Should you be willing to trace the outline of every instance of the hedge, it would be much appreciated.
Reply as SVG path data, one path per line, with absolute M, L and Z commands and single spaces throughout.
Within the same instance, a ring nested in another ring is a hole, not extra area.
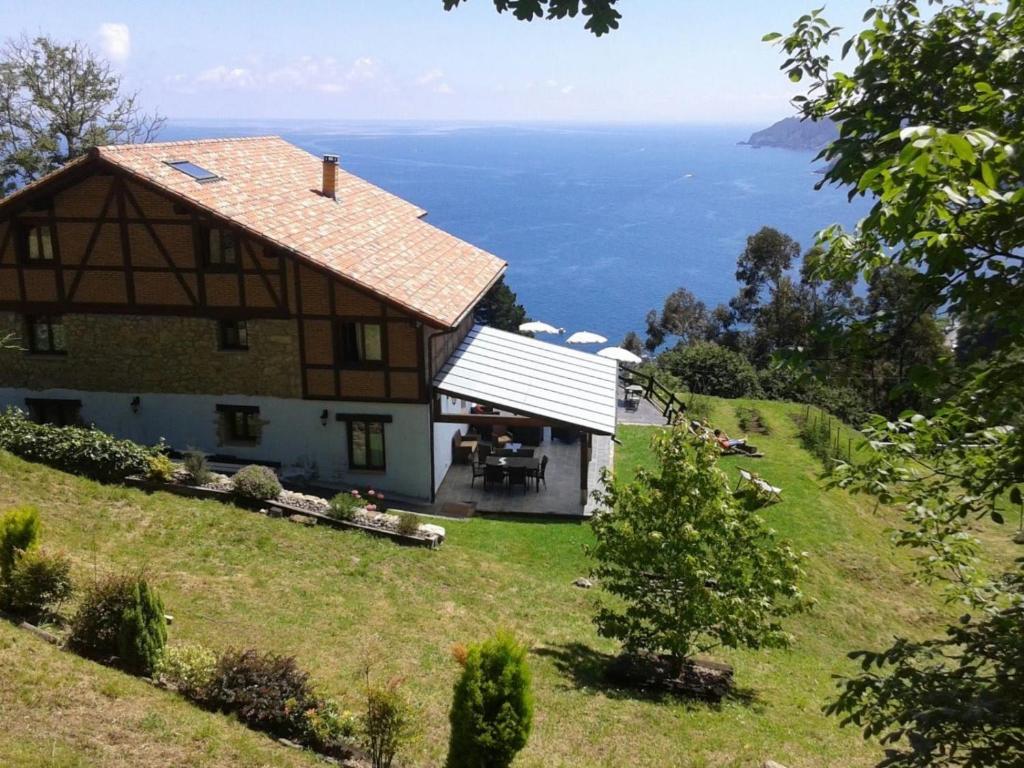
M 128 440 L 120 440 L 93 428 L 75 427 L 58 427 L 46 424 L 37 424 L 29 420 L 24 412 L 10 408 L 0 415 L 0 448 L 29 461 L 39 462 L 60 470 L 105 482 L 117 482 L 132 474 L 145 474 L 149 468 L 149 457 L 155 453 L 155 449 L 145 447 Z

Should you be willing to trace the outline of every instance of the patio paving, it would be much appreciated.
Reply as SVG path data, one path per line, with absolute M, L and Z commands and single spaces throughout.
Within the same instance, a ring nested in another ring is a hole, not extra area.
M 652 425 L 664 426 L 667 422 L 660 410 L 648 400 L 642 398 L 636 410 L 629 410 L 625 409 L 624 392 L 620 385 L 617 390 L 617 420 L 618 424 Z
M 439 515 L 445 504 L 454 502 L 475 504 L 477 513 L 533 514 L 584 517 L 593 514 L 595 505 L 589 493 L 599 486 L 600 469 L 611 464 L 613 457 L 613 446 L 610 437 L 594 435 L 591 460 L 588 467 L 588 502 L 581 506 L 579 499 L 579 443 L 570 444 L 550 439 L 535 448 L 535 457 L 547 456 L 549 461 L 546 471 L 546 486 L 542 483 L 538 492 L 531 485 L 524 494 L 519 487 L 511 491 L 492 487 L 484 491 L 482 477 L 472 483 L 472 470 L 469 464 L 453 464 L 436 495 L 433 512 Z

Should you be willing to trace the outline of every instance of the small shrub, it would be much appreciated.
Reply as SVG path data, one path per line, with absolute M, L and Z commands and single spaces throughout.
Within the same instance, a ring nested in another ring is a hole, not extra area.
M 201 486 L 209 483 L 212 478 L 212 474 L 209 468 L 205 453 L 197 449 L 188 449 L 183 454 L 183 465 L 193 485 Z
M 71 596 L 73 589 L 71 577 L 71 562 L 65 554 L 32 547 L 28 552 L 19 552 L 9 578 L 0 591 L 0 596 L 6 609 L 35 623 L 44 616 L 56 614 L 61 604 Z
M 500 633 L 481 644 L 471 646 L 455 658 L 462 658 L 463 673 L 455 686 L 452 706 L 450 711 L 451 733 L 446 768 L 507 768 L 526 743 L 532 725 L 533 701 L 530 686 L 530 676 L 526 661 L 526 648 L 508 634 Z
M 190 699 L 203 702 L 207 697 L 209 687 L 213 679 L 219 660 L 214 652 L 199 644 L 182 644 L 165 648 L 154 670 L 154 677 L 164 684 L 173 686 L 180 693 Z
M 116 656 L 128 670 L 138 674 L 151 674 L 161 655 L 166 641 L 166 622 L 161 601 L 141 575 L 118 575 L 99 580 L 88 589 L 73 620 L 69 643 L 71 647 L 86 656 L 103 660 Z
M 685 403 L 685 415 L 688 420 L 696 420 L 702 422 L 710 421 L 712 407 L 710 397 L 693 393 L 690 393 L 680 397 Z
M 336 752 L 352 743 L 358 733 L 358 719 L 353 713 L 341 710 L 333 699 L 325 698 L 317 700 L 316 704 L 303 712 L 304 724 L 303 741 L 321 752 Z
M 239 470 L 232 479 L 232 487 L 235 494 L 242 498 L 259 501 L 264 500 L 274 500 L 281 494 L 282 487 L 275 473 L 268 467 L 260 465 L 249 465 Z
M 366 749 L 369 754 L 373 768 L 391 768 L 395 757 L 411 737 L 411 722 L 409 706 L 399 689 L 397 680 L 392 680 L 386 686 L 367 684 L 366 695 L 366 712 L 363 719 L 363 727 Z
M 328 514 L 332 517 L 336 519 L 349 521 L 354 519 L 357 512 L 367 506 L 367 502 L 359 495 L 358 491 L 353 491 L 346 493 L 340 493 L 333 497 L 329 503 Z
M 119 440 L 96 429 L 79 427 L 58 427 L 47 424 L 37 424 L 29 420 L 24 412 L 14 409 L 9 409 L 0 415 L 0 447 L 26 460 L 42 463 L 60 470 L 105 482 L 120 481 L 130 475 L 145 475 L 149 468 L 148 460 L 154 450 L 127 440 Z
M 169 457 L 162 453 L 158 453 L 148 457 L 148 465 L 147 478 L 150 480 L 163 483 L 169 483 L 173 481 L 175 473 L 176 467 Z
M 226 713 L 234 713 L 247 725 L 278 737 L 301 738 L 308 728 L 305 713 L 319 704 L 311 689 L 307 674 L 299 669 L 294 658 L 263 653 L 251 650 L 231 650 L 224 653 L 218 661 L 207 690 L 207 705 Z
M 7 510 L 0 518 L 0 585 L 8 581 L 19 552 L 28 552 L 38 543 L 40 526 L 38 509 L 27 505 Z
M 420 525 L 420 520 L 414 513 L 402 511 L 397 513 L 397 533 L 407 536 L 413 536 L 419 533 Z

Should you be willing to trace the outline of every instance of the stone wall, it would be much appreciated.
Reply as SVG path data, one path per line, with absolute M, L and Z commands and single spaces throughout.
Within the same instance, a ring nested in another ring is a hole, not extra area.
M 248 351 L 222 351 L 218 349 L 218 321 L 206 318 L 93 314 L 64 314 L 67 354 L 58 356 L 28 354 L 18 350 L 0 350 L 0 386 L 33 389 L 65 388 L 126 393 L 236 394 L 302 398 L 297 327 L 295 320 L 248 319 Z M 11 330 L 23 339 L 25 331 L 23 316 L 0 311 L 0 339 Z

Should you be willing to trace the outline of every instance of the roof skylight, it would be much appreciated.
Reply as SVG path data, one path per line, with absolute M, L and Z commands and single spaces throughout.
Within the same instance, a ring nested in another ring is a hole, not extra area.
M 213 181 L 219 179 L 220 177 L 208 170 L 188 161 L 170 161 L 165 164 L 189 176 L 199 182 Z

